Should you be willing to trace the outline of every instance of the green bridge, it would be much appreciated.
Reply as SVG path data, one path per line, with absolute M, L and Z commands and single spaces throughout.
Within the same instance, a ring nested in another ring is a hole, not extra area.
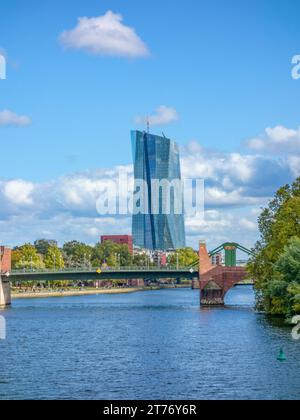
M 131 267 L 123 268 L 117 269 L 82 269 L 72 270 L 74 269 L 58 270 L 33 271 L 31 270 L 12 270 L 9 276 L 9 281 L 12 283 L 17 283 L 29 281 L 43 282 L 56 281 L 96 281 L 119 280 L 130 280 L 139 279 L 157 281 L 164 279 L 190 279 L 199 278 L 199 271 L 191 268 L 163 268 L 165 267 L 157 268 L 143 268 Z
M 188 267 L 144 267 L 140 268 L 136 267 L 106 268 L 87 268 L 56 270 L 48 270 L 50 269 L 36 271 L 32 270 L 11 270 L 9 278 L 10 282 L 14 283 L 30 281 L 44 282 L 55 281 L 96 281 L 119 280 L 130 280 L 139 279 L 157 281 L 164 279 L 172 279 L 177 280 L 184 279 L 191 280 L 199 278 L 199 258 L 193 264 Z M 236 243 L 230 243 L 228 242 L 221 245 L 209 253 L 209 257 L 213 257 L 224 251 L 225 255 L 225 267 L 237 267 L 237 249 L 252 257 L 253 252 L 242 246 Z

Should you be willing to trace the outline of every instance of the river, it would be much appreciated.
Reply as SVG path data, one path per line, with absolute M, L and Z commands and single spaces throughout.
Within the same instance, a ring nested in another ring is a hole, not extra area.
M 229 291 L 225 308 L 199 308 L 199 292 L 185 289 L 141 292 L 131 294 L 87 296 L 40 299 L 14 300 L 13 307 L 0 313 L 7 320 L 7 340 L 0 340 L 0 399 L 200 399 L 300 399 L 300 341 L 292 341 L 291 329 L 254 312 L 253 307 L 254 299 L 252 287 L 240 286 Z M 285 363 L 277 362 L 277 356 L 282 346 L 288 359 Z

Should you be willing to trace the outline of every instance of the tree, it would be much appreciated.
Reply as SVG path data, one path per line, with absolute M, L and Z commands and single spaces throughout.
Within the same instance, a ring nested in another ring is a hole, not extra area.
M 71 241 L 64 244 L 63 249 L 63 254 L 65 265 L 69 267 L 79 267 L 86 266 L 90 264 L 93 253 L 93 247 L 80 242 L 75 241 Z
M 12 268 L 14 269 L 18 269 L 19 267 L 19 265 L 22 260 L 22 254 L 19 248 L 16 248 L 12 250 L 11 259 Z
M 51 269 L 61 269 L 65 267 L 63 258 L 62 253 L 59 248 L 52 246 L 50 247 L 49 247 L 46 255 L 44 261 L 46 268 Z
M 118 267 L 119 265 L 123 267 L 127 266 L 131 266 L 133 261 L 133 257 L 127 245 L 120 245 L 110 241 L 106 241 L 101 244 L 99 242 L 92 250 L 92 261 L 93 267 L 100 267 L 106 263 L 109 267 Z
M 300 238 L 295 237 L 290 240 L 289 245 L 285 247 L 285 251 L 279 259 L 276 265 L 276 270 L 279 274 L 278 286 L 282 294 L 277 298 L 281 298 L 283 306 L 287 308 L 286 312 L 289 317 L 296 313 L 300 313 Z M 273 291 L 271 286 L 271 293 Z
M 53 240 L 39 239 L 41 240 L 36 240 L 34 243 L 34 245 L 38 253 L 45 257 L 48 251 L 49 247 L 57 247 L 58 245 L 57 241 Z
M 191 265 L 197 260 L 198 256 L 196 252 L 191 248 L 183 248 L 185 249 L 180 249 L 171 255 L 168 259 L 169 264 L 173 266 L 177 266 L 177 264 L 181 267 L 187 267 Z
M 26 244 L 22 246 L 14 249 L 12 255 L 12 267 L 16 269 L 31 269 L 35 270 L 44 268 L 43 258 L 38 254 L 36 248 L 30 244 Z
M 120 244 L 118 253 L 120 256 L 120 263 L 121 267 L 128 267 L 132 266 L 133 262 L 133 256 L 130 251 L 127 245 L 123 244 L 125 245 L 121 245 Z
M 254 252 L 255 256 L 250 262 L 248 266 L 249 273 L 256 281 L 255 285 L 257 297 L 257 308 L 272 314 L 288 316 L 294 311 L 296 304 L 291 306 L 290 303 L 291 296 L 290 291 L 297 294 L 297 288 L 294 276 L 295 272 L 291 265 L 292 257 L 297 251 L 297 241 L 300 237 L 300 177 L 291 186 L 287 185 L 278 190 L 274 198 L 269 204 L 267 208 L 263 210 L 259 218 L 259 227 L 261 234 L 261 238 L 256 245 Z
M 143 267 L 152 266 L 153 264 L 150 260 L 149 256 L 145 253 L 141 254 L 139 254 L 134 256 L 133 261 L 133 265 L 136 267 Z
M 107 241 L 101 244 L 99 242 L 94 248 L 92 258 L 92 263 L 94 267 L 103 266 L 101 265 L 106 264 L 110 267 L 117 267 L 118 263 L 118 258 L 119 246 L 113 242 Z

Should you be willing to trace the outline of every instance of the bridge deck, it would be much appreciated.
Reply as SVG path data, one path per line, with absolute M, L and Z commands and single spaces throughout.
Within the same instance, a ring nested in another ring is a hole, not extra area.
M 130 268 L 120 269 L 105 269 L 98 273 L 97 269 L 87 270 L 81 269 L 75 270 L 43 271 L 13 270 L 11 273 L 9 278 L 12 283 L 17 282 L 36 281 L 40 282 L 57 281 L 93 281 L 122 280 L 147 279 L 151 280 L 168 279 L 187 279 L 191 280 L 198 277 L 199 275 L 198 271 L 193 271 L 187 268 L 176 269 L 170 268 L 148 268 L 146 269 Z

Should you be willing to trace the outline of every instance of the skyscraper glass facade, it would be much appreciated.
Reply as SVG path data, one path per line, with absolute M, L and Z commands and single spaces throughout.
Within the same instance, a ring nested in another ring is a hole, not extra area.
M 133 214 L 133 237 L 134 245 L 143 248 L 153 250 L 160 250 L 179 249 L 185 247 L 185 230 L 184 219 L 183 196 L 181 201 L 182 211 L 175 210 L 174 197 L 174 191 L 170 190 L 170 212 L 164 211 L 164 204 L 167 199 L 168 190 L 162 191 L 160 188 L 159 204 L 157 209 L 153 212 L 154 202 L 157 198 L 153 186 L 153 182 L 158 181 L 168 181 L 170 184 L 175 181 L 181 181 L 181 175 L 179 151 L 177 144 L 169 139 L 143 132 L 137 131 L 131 132 L 134 164 L 135 188 L 136 194 L 142 179 L 147 188 L 142 192 L 146 195 L 145 200 L 148 205 L 148 212 Z

